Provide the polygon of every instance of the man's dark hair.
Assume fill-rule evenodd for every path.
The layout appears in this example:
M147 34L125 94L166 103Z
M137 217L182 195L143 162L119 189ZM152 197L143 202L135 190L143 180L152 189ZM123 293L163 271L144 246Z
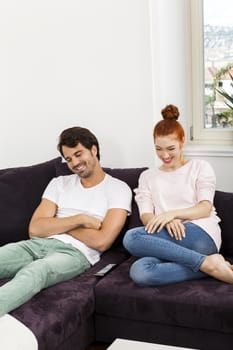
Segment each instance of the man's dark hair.
M76 147L79 143L83 145L87 149L91 150L92 146L95 145L97 149L97 157L100 161L99 145L98 141L94 134L89 130L87 128L79 127L72 127L67 129L62 132L59 138L59 142L57 148L63 157L62 146L66 146L70 148L72 148Z

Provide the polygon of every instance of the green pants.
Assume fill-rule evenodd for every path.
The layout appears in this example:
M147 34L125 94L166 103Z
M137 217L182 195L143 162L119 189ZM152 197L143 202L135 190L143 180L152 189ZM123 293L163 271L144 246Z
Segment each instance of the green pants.
M37 238L8 244L0 248L0 279L5 278L13 278L0 288L0 316L6 314L24 303L30 299L41 290L60 282L68 280L80 274L90 267L90 263L82 253L71 245L55 239Z

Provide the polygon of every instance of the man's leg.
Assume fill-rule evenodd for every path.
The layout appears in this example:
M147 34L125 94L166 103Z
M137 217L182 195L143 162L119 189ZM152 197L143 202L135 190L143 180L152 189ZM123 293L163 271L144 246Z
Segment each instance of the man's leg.
M25 249L25 245L26 246L28 241L21 241L19 242L6 244L5 246L0 247L0 279L13 277L20 269L33 261L33 257L30 252L29 250Z
M32 298L36 294L41 290L62 281L68 280L80 274L90 267L90 264L83 254L69 244L64 244L64 243L54 239L46 239L44 243L49 245L48 254L43 258L34 261L21 269L12 280L7 283L0 288L0 316L5 314L16 308Z

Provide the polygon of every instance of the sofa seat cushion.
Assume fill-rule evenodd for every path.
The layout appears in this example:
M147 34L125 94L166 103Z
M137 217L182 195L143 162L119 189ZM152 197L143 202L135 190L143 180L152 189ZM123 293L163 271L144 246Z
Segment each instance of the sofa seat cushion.
M20 307L11 312L11 315L27 326L34 334L38 342L39 348L41 350L60 349L61 344L71 337L75 332L79 332L83 323L93 314L94 306L94 301L93 288L91 288L91 284L93 285L94 281L87 281L80 284L78 277L69 281L53 286L42 291ZM94 330L93 332L93 339L94 337Z
M171 326L186 327L229 333L233 333L233 286L208 277L207 279L189 281L167 286L157 287L139 287L132 282L129 277L129 269L134 259L131 257L108 275L107 275L95 286L96 304L96 314L121 319L136 320L134 321L157 323Z
M94 329L94 321L93 316L95 307L94 286L99 281L99 277L95 277L95 273L110 263L114 263L119 264L130 256L122 246L114 249L110 250L103 254L99 262L79 276L68 281L57 284L43 290L27 302L11 312L10 314L30 329L36 337L39 346L39 350L50 350L54 349L64 350L72 348L79 350L83 350L89 344L94 341L95 332ZM66 344L74 336L78 343L71 346ZM0 280L0 286L8 281L6 280Z

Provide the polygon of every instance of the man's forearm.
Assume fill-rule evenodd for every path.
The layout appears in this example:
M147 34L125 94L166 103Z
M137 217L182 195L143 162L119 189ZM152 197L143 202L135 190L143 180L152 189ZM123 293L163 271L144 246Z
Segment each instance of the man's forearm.
M112 244L121 231L124 225L127 215L127 211L123 209L109 209L103 221L99 227L86 228L84 227L79 227L69 231L68 233L88 246L101 252L103 252L111 247Z
M78 214L73 216L61 218L53 217L48 217L37 218L32 220L29 226L29 236L32 237L36 236L37 237L47 237L55 234L59 234L64 233L79 227L100 227L101 223L100 220L87 215L82 214Z
M101 234L101 230L88 228L80 227L78 227L68 232L71 236L85 244L91 248L99 251L103 251L106 250L106 246L105 248L103 241L104 241L104 236L105 235Z

